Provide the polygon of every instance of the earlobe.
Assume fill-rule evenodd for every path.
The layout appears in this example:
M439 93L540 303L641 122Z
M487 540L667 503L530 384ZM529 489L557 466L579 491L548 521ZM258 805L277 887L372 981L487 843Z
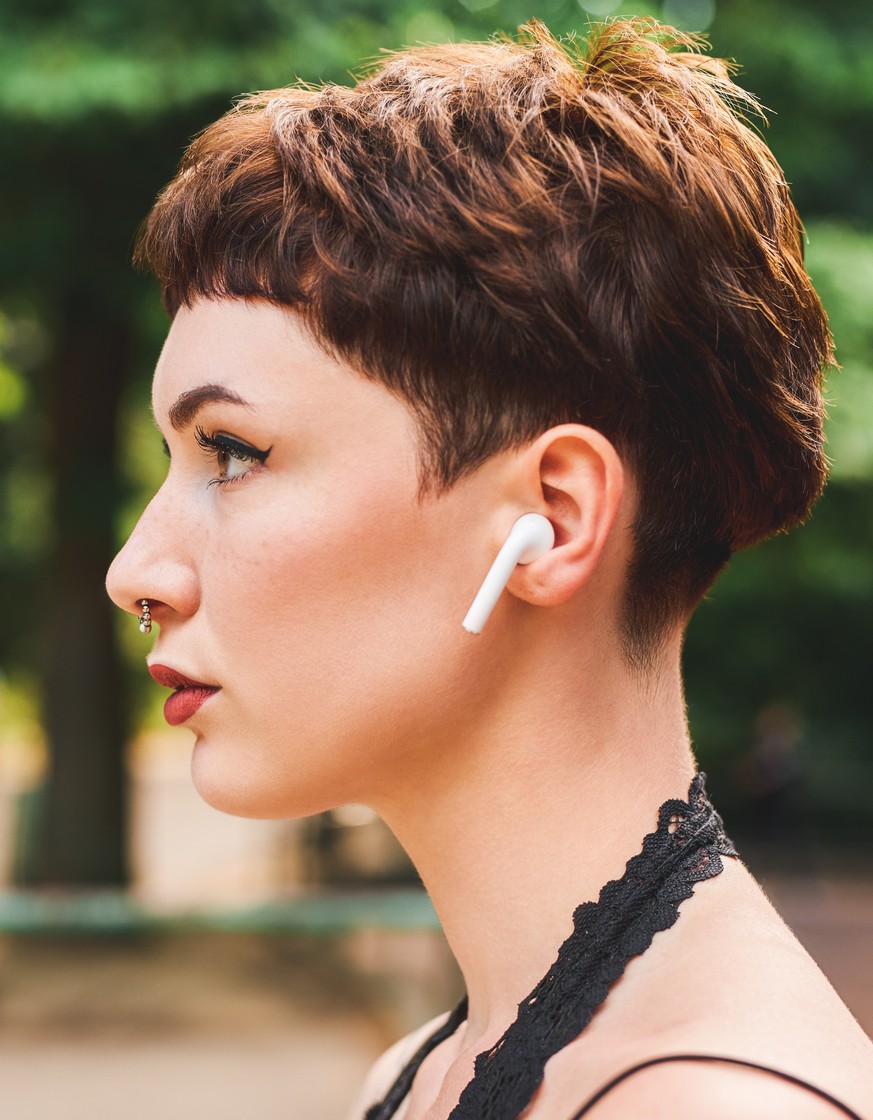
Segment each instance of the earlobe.
M538 499L534 507L541 509L556 531L554 547L528 567L515 569L508 584L509 591L523 601L542 606L558 605L570 600L586 586L598 570L617 523L624 490L624 468L612 443L600 433L583 425L568 424L555 427L542 435L523 453L527 486L536 491Z

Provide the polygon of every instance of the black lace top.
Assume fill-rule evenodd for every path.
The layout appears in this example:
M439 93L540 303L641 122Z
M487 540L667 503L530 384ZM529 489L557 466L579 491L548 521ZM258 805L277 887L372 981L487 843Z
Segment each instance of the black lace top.
M658 828L643 840L641 854L630 859L622 877L606 884L596 903L584 903L573 913L573 932L559 949L555 963L519 1007L517 1018L492 1048L476 1057L472 1082L466 1086L448 1120L516 1120L528 1106L544 1077L546 1062L581 1034L632 957L647 951L655 934L672 926L679 916L679 904L694 893L694 885L722 871L722 856L736 856L735 848L725 835L722 820L705 795L704 774L697 774L688 791L688 801L672 800L662 804L658 814ZM573 1113L572 1120L581 1120L604 1096L635 1073L663 1062L712 1062L744 1066L777 1076L830 1102L850 1120L861 1120L857 1113L829 1093L792 1074L742 1059L714 1054L668 1054L638 1063L614 1077ZM391 1120L409 1091L422 1061L463 1023L467 1010L465 998L410 1059L385 1097L366 1112L364 1120Z
M678 906L692 895L695 883L721 873L723 856L738 855L704 790L705 775L698 772L691 784L687 801L669 799L659 809L657 829L645 837L641 852L629 860L623 876L604 885L596 902L582 903L573 914L573 931L559 949L556 960L543 979L519 1005L517 1017L494 1046L476 1057L473 1078L463 1091L448 1120L513 1120L521 1115L542 1082L546 1061L580 1035L631 958L646 951L656 933L672 926L679 916ZM465 999L409 1061L383 1100L367 1110L364 1120L390 1120L404 1099L423 1060L466 1019ZM677 1056L677 1060L694 1060L705 1056Z
M464 1090L449 1120L508 1120L521 1114L542 1082L546 1061L580 1035L607 994L611 984L621 976L629 960L647 949L657 931L667 929L677 920L679 904L692 895L694 883L718 874L722 870L721 856L738 854L724 832L721 820L705 795L704 774L697 774L690 787L688 802L670 799L660 807L657 829L645 837L641 852L629 860L623 876L604 885L597 902L582 903L573 914L574 928L549 971L518 1008L518 1016L493 1048L475 1058L474 1077ZM464 1002L441 1029L427 1041L383 1100L368 1110L365 1120L388 1120L402 1101L421 1062L467 1015Z

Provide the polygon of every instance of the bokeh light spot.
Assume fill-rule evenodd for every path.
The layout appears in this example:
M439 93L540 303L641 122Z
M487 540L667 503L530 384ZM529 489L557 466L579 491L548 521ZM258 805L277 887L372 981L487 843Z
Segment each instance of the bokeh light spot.
M584 11L592 15L601 17L610 15L613 12L620 6L622 0L577 0L580 8Z
M462 5L470 12L479 12L496 5L499 0L461 0Z
M715 16L715 0L665 0L662 10L662 21L686 31L697 32L707 31Z
M0 361L0 420L11 420L17 417L22 411L26 398L26 385L22 376L6 364Z
M420 43L440 43L450 41L453 37L455 28L452 21L440 13L432 10L424 10L415 14L407 23L405 27L405 41L411 44Z

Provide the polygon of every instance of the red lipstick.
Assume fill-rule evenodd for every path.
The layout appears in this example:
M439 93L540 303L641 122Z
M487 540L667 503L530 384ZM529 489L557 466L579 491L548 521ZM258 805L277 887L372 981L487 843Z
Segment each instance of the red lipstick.
M212 685L196 681L167 666L157 664L148 666L150 675L159 684L175 690L165 703L164 708L165 718L170 725L175 726L185 723L200 707L203 703L220 690L220 686Z

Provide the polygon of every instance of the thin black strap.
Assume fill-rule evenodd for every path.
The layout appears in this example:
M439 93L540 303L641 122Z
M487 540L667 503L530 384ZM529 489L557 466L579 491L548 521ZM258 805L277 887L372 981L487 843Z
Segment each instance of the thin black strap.
M670 1062L688 1061L705 1062L722 1062L751 1068L772 1074L808 1090L832 1104L853 1120L863 1120L858 1114L824 1090L803 1080L798 1077L770 1067L742 1059L712 1055L689 1054L658 1057L639 1063L622 1072L601 1088L572 1116L570 1120L579 1120L598 1102L617 1085L635 1073L649 1066Z
M384 1098L369 1108L363 1120L389 1120L394 1114L409 1091L415 1076L426 1057L443 1041L452 1035L467 1016L467 997L465 996L457 1007L453 1010L444 1023L431 1034L427 1038L409 1060L402 1070Z

